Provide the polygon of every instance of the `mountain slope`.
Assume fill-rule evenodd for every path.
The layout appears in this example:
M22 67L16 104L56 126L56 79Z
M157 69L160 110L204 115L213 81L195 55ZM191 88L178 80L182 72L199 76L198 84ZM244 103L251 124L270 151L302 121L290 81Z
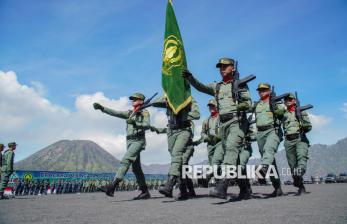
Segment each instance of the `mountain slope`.
M59 171L75 171L98 172L114 172L120 161L118 160L94 142L85 140L61 140L37 152L25 159L20 161L15 164L15 169L32 170Z

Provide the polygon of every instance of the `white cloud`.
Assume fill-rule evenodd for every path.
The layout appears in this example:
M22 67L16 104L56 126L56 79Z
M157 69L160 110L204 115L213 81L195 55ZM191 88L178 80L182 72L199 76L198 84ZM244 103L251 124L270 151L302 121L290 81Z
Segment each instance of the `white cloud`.
M310 113L308 113L310 120L312 123L313 129L319 129L323 128L329 124L332 120L332 118L324 115L317 115Z
M8 141L15 140L19 142L23 150L27 147L31 148L32 152L23 154L27 155L59 140L64 139L79 139L92 140L104 148L119 159L123 156L126 150L125 128L126 126L124 120L107 115L93 109L92 104L98 102L105 106L118 110L125 110L130 108L130 103L127 96L121 97L117 99L109 99L101 92L88 95L80 95L76 97L74 112L68 109L52 103L43 96L44 91L40 91L45 88L42 84L34 83L33 87L20 84L15 73L11 71L7 73L0 71L0 93L1 97L0 106L0 121L1 127L0 131L1 141ZM142 153L142 161L145 163L166 163L170 161L167 149L167 140L166 135L158 135L154 133L148 132L147 137L147 146L145 152ZM165 112L154 108L149 108L152 124L158 127L164 127L167 121Z

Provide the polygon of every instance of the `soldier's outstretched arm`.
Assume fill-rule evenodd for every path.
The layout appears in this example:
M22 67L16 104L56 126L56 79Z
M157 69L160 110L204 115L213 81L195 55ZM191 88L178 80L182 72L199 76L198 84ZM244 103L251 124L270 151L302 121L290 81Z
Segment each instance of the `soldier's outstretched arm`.
M128 119L130 116L129 111L119 111L113 110L104 106L102 106L102 105L98 103L94 103L93 106L95 110L100 110L104 113L109 114L109 115L124 119Z
M197 80L188 70L184 70L182 73L182 75L193 87L199 91L207 94L213 96L215 95L215 88L210 84L211 85L206 85Z
M166 98L163 96L159 96L161 97L158 97L152 100L150 104L152 105L150 106L164 108L168 107L166 105Z
M112 116L124 119L128 119L129 117L129 111L119 111L111 109L110 108L104 107L104 110L103 108L102 112Z

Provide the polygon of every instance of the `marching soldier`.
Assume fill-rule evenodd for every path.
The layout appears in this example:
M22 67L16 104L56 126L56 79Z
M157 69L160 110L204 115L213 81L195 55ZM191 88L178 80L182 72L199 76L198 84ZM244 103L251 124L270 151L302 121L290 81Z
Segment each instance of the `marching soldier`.
M282 138L282 133L279 121L276 116L275 112L276 108L272 108L270 100L271 89L270 84L266 83L260 83L257 89L260 99L255 105L255 112L257 131L257 140L259 151L261 155L261 164L262 166L261 173L264 177L264 179L259 179L259 182L266 183L265 176L268 170L270 165L273 165L278 175L277 164L276 166L275 156ZM274 197L282 196L283 194L281 187L281 182L279 177L277 178L271 176L270 179L274 188L273 193L269 196Z
M15 154L14 152L16 149L17 144L14 142L10 142L12 143L8 143L8 148L4 153L2 159L2 165L1 170L2 172L1 177L0 196L0 200L3 199L9 199L8 197L4 195L4 190L8 185L9 179L11 175L13 172L13 167Z
M172 193L173 189L177 182L183 183L181 176L183 162L186 162L190 156L186 156L186 161L184 161L184 156L187 150L188 145L191 140L193 134L191 124L192 126L192 120L197 120L200 118L200 114L199 109L197 103L194 99L184 108L176 115L169 107L165 97L159 97L153 100L152 106L156 107L167 108L168 125L167 129L168 143L168 149L171 156L171 163L168 178L164 186L159 187L159 192L167 197L172 197ZM182 199L187 197L182 194L186 193L181 191L181 196L177 199L183 198ZM182 191L184 187L181 185ZM165 131L162 128L161 131ZM153 130L155 131L155 127ZM160 131L156 132L159 133Z
M94 108L112 116L118 117L126 120L127 124L127 151L122 160L119 168L118 168L116 176L112 183L105 188L102 188L108 196L113 197L115 189L123 179L131 164L132 165L132 169L141 190L141 194L134 198L135 200L140 199L146 199L150 198L150 194L147 186L145 181L145 177L141 168L140 155L141 151L145 149L146 142L145 135L145 131L149 128L150 122L150 113L146 110L139 110L142 105L143 105L145 97L142 93L136 93L129 97L132 102L133 110L123 111L117 111L103 106L98 103L94 103Z
M209 107L210 115L207 119L203 121L201 133L201 138L194 143L197 145L203 142L207 142L208 161L210 166L215 166L215 165L219 166L222 164L224 156L224 152L222 144L221 139L218 134L219 126L219 117L217 107L217 103L215 99L209 99L207 106ZM212 174L203 179L198 179L199 183L204 187L208 187L208 181L212 178L213 174Z
M229 58L221 58L215 66L219 69L222 77L222 81L218 83L212 83L208 85L201 84L188 70L183 71L182 76L188 80L192 86L193 86L199 91L215 97L220 121L220 130L219 128L224 154L223 165L238 165L238 160L240 151L243 145L245 135L243 127L244 127L246 118L244 115L247 110L251 108L251 97L246 83L240 85L237 83L238 75L234 60ZM218 180L215 189L210 192L210 196L225 199L227 195L227 191L230 179L225 178ZM247 188L247 180L239 180L238 183L241 191L242 188Z
M292 173L293 181L293 185L298 188L298 196L307 192L303 183L303 175L305 174L307 167L309 141L306 136L306 133L313 129L307 113L303 111L300 116L296 113L297 107L297 100L293 93L289 95L289 96L285 98L285 102L286 110L282 111L283 115L282 120L285 136L284 146L286 151L287 160Z

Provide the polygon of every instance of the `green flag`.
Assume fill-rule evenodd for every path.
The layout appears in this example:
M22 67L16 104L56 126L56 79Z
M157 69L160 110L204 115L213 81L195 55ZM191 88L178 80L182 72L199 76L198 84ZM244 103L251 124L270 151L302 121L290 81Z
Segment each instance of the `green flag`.
M169 0L167 6L166 14L165 37L163 53L162 76L162 83L163 89L169 105L173 112L176 114L190 103L192 99L191 94L190 86L188 82L181 76L182 71L187 68L187 65L183 43L179 29L174 12L172 5L172 1Z

